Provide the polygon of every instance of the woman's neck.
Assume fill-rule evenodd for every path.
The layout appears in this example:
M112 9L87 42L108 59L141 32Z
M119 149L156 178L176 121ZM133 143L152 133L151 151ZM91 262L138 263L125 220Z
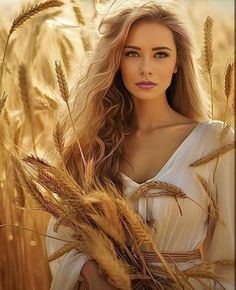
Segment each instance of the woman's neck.
M134 103L135 113L135 119L133 125L133 129L136 131L148 131L153 130L159 127L162 127L170 125L181 115L172 109L167 101L166 97L161 97L159 98L155 98L147 100L142 100L135 98L133 99Z

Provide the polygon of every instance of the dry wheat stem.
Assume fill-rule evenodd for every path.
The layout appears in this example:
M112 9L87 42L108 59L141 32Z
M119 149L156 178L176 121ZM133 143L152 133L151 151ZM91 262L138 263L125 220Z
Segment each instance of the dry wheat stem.
M55 67L56 71L57 79L59 86L61 94L62 99L66 102L64 103L68 103L69 99L69 93L68 86L66 80L65 75L63 71L61 63L59 61L55 61Z
M7 99L7 96L5 92L3 92L3 93L0 97L0 116L1 114L1 113L3 109ZM1 90L0 93L1 95Z
M182 190L182 189L170 183L169 183L162 181L152 181L146 183L138 188L130 197L131 201L139 198L143 198L145 199L157 197L167 196L174 197L178 207L181 215L183 215L183 213L181 207L179 203L178 198L186 198L190 200L196 204L202 209L205 211L205 209L198 203L193 199L188 196ZM154 189L159 189L164 191L155 192L151 192L149 191Z
M11 128L10 123L10 121L9 114L7 108L5 107L3 115L3 117L10 131Z
M55 7L59 7L63 5L63 3L62 1L54 0L50 0L34 5L23 11L15 18L11 27L10 30L9 34L11 34L14 30L22 25L24 25L22 24L31 18L31 17L47 9Z
M71 123L79 148L81 156L83 163L85 169L86 167L86 163L84 155L79 141L75 126L71 113L71 112L68 101L69 101L69 92L68 87L62 67L61 63L59 61L55 61L55 68L58 82L61 94L62 99L65 101L68 111Z
M66 253L72 250L77 248L77 247L81 245L81 242L76 240L77 241L73 241L68 243L48 257L47 261L50 262L57 259Z
M225 145L204 157L196 161L195 161L188 166L192 167L195 167L206 164L207 163L222 155L235 147L235 143L231 143L226 145Z
M115 200L115 201L121 213L124 217L129 226L130 230L134 235L136 239L139 243L144 245L151 249L157 256L163 264L169 274L176 283L176 284L180 286L176 276L175 275L164 258L161 254L156 248L153 241L152 241L150 236L148 234L148 229L144 222L142 220L129 205L126 201L118 200L119 199Z
M213 57L212 38L213 18L209 16L208 15L204 23L204 58L206 67L208 72L210 82L210 86L211 104L211 118L214 119L214 113L213 104L214 106L213 97L213 90L212 77L212 73Z
M229 64L227 66L225 74L224 83L224 89L225 95L227 99L229 98L232 92L232 80L234 67L234 63L233 62L229 62Z
M32 197L42 205L45 211L50 213L57 217L60 216L60 215L62 211L61 207L58 206L54 203L53 205L52 201L46 200L36 185L32 178L28 177L25 173L23 168L20 162L17 158L12 155L11 156L11 160L16 170L18 175L19 181L23 189L24 190L29 193Z
M213 18L209 16L208 15L204 23L204 55L206 67L209 73L211 71L213 63L213 58L212 39L212 34L213 22Z
M32 108L29 96L29 87L27 73L25 65L21 64L19 67L19 80L20 94L21 98L24 108L25 113L29 121L30 125L31 135L33 148L36 155L37 155L35 140L34 132L33 127L33 115Z
M221 130L219 140L220 138L220 143L223 144L223 140L225 139L229 132L232 125L231 126L231 122L227 122L226 119L226 117L224 120L223 129ZM227 110L226 108L226 110L225 113Z
M88 237L90 241L96 241L96 243L89 243L85 244L86 252L89 254L93 253L94 259L99 263L100 267L107 277L110 282L119 289L127 290L131 288L129 276L128 269L123 262L118 259L117 256L116 251L112 242L102 233L91 228L89 229L87 228L83 231L86 231L86 237Z
M34 5L23 11L15 18L11 27L9 31L4 49L3 58L1 65L0 74L0 93L1 95L2 85L2 79L5 62L6 55L9 42L12 34L17 28L21 26L28 20L33 16L47 9L54 7L59 7L63 5L63 2L56 0L50 0Z
M25 206L25 198L24 191L22 187L17 173L15 168L13 168L13 171L14 183L17 194L17 199L19 206L24 208Z
M215 199L213 197L214 195L209 188L207 181L203 177L198 174L197 175L197 176L201 183L204 189L211 201L213 209L214 209L214 213L217 219L218 219L219 215L219 211L218 206L216 203Z
M70 61L69 60L69 56L68 56L66 47L63 42L64 41L59 41L60 52L63 62L64 65L66 69L67 75L70 73L71 69Z
M85 25L85 21L80 8L78 7L80 6L75 6L74 4L73 8L74 13L76 17L76 19L78 22L79 23L83 25ZM72 2L74 3L74 1Z
M65 149L64 132L64 128L58 121L57 123L54 130L53 137L55 146L57 150L63 161L63 154Z
M19 148L23 138L23 123L20 127L16 128L15 133L14 131L14 135L13 142L14 140L14 145L17 155L19 155Z
M87 165L85 169L85 178L84 176L85 183L84 181L85 186L85 190L88 191L91 189L94 182L94 177L95 171L94 173L95 167L95 163L93 158L92 158L87 161Z
M18 225L12 224L0 224L0 227L13 227L21 229L32 232L32 233L36 233L38 235L43 236L45 237L54 239L60 241L69 243L70 241L63 239L53 236L42 233L39 232L28 228L23 227Z
M232 81L234 68L234 64L233 62L229 62L226 69L224 80L224 90L226 98L226 102L224 116L224 123L226 122L227 116L228 107L229 103L229 99L232 92Z
M47 184L47 182L51 182L51 185L56 187L57 189L56 182L61 186L65 188L67 192L69 193L65 192L67 198L72 198L77 197L79 198L80 196L85 194L79 185L67 174L63 171L58 168L55 167L46 162L46 161L32 155L25 158L22 160L25 162L33 168L36 172L39 171L41 172L41 176L39 178L39 182L43 172L44 174L45 180L44 180ZM53 176L50 177L47 173L47 172Z

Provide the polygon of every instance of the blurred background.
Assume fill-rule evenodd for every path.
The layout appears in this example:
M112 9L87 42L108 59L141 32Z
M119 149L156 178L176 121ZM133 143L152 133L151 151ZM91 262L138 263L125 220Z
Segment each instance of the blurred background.
M113 1L80 0L63 0L64 5L60 7L53 7L40 12L19 26L9 35L9 30L14 20L23 10L42 2L38 1L16 0L0 0L0 63L2 71L0 87L0 205L0 290L46 290L50 289L51 278L45 251L44 237L49 217L29 195L21 190L17 184L10 160L10 152L21 158L28 154L35 153L50 159L50 150L44 144L50 144L52 136L52 121L61 103L55 72L55 60L60 60L63 65L70 91L76 83L84 69L97 39L97 26L102 15ZM202 76L206 91L214 96L214 119L226 120L234 124L233 76L233 70L228 67L229 78L225 81L225 75L228 63L233 63L234 41L234 0L177 0L185 6L192 23L200 53L199 62L202 66ZM207 16L213 17L212 37L213 63L211 69L211 84L204 58L204 23Z

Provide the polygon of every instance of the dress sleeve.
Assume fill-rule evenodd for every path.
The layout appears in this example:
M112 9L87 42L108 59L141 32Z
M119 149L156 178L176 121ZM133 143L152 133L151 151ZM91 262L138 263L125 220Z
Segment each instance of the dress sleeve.
M234 149L231 149L221 155L218 161L214 183L212 180L213 189L216 191L216 202L218 209L219 216L216 221L215 226L212 232L208 233L206 239L203 244L202 253L203 259L208 262L215 262L221 260L230 260L234 261L234 178L235 174L234 163ZM226 263L225 265L221 264L214 265L214 271L218 277L218 281L224 286L226 290L234 290L234 266L230 265ZM226 139L226 143L229 144L234 142L234 129L231 128ZM218 290L223 288L217 283L214 288L214 289Z
M61 290L59 289L68 290L74 290L78 289L78 282L84 280L80 275L81 270L85 263L91 259L90 257L84 254L79 253L74 249L59 258L49 263L52 275L52 282L50 290ZM47 230L47 234L54 237L68 241L73 241L72 235L72 231L69 227L61 226L59 227L58 232L54 231L53 227L56 221L55 217L51 217L48 226ZM63 247L66 242L47 237L46 242L47 255L50 256L56 251Z

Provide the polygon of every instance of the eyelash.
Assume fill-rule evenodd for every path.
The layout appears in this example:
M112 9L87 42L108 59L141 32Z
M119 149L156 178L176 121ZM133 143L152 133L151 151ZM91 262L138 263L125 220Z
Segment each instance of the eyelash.
M162 51L158 52L154 55L160 55L158 56L163 55L159 58L163 58L170 56L165 52L160 52ZM125 56L131 57L130 56L129 54L132 53L136 53L137 55L137 52L135 51L127 51L129 52L125 53ZM164 57L163 56L164 54Z

